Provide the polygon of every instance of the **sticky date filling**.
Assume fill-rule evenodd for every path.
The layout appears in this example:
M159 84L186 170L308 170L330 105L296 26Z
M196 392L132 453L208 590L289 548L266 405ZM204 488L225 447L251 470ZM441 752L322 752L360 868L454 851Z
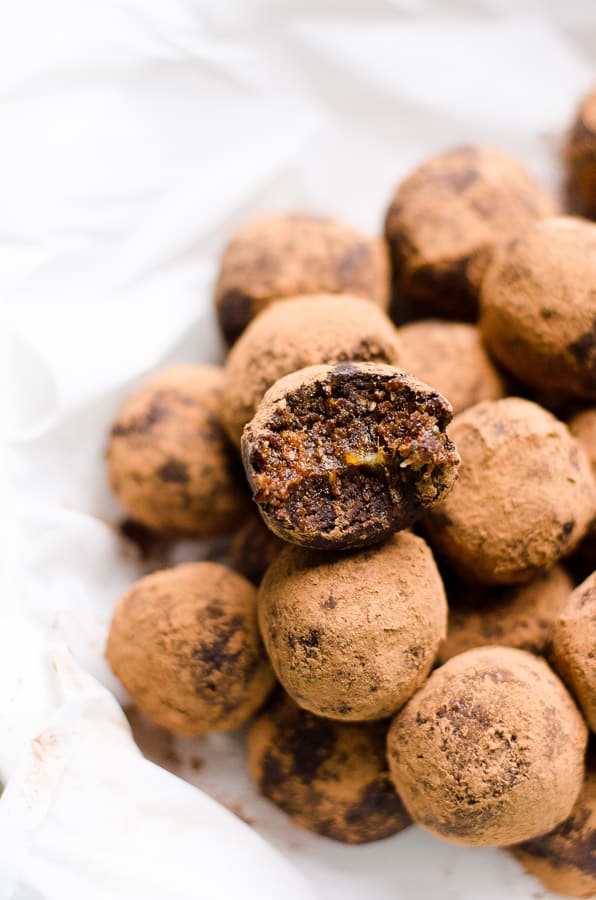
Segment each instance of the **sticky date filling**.
M398 378L384 379L377 376L350 373L300 388L286 397L287 403L274 411L268 423L268 430L253 447L250 456L256 502L295 524L323 532L335 529L339 516L352 526L374 518L390 526L396 519L412 520L415 510L435 502L443 484L442 470L454 462L454 448L444 432L450 416L444 399L434 393L417 391Z

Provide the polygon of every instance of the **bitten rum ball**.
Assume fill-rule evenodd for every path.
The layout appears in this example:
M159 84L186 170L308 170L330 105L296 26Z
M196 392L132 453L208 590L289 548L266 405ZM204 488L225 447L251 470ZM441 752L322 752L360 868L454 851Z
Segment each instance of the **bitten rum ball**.
M586 778L578 799L569 818L548 834L513 847L512 852L527 871L539 879L548 890L561 894L581 898L592 898L596 896L596 758L589 754Z
M348 225L329 218L296 214L279 214L261 217L242 227L231 240L224 253L215 292L216 311L223 334L230 344L236 340L250 321L263 309L276 300L302 294L353 294L367 298L384 309L388 306L390 281L388 254L383 241L365 235Z
M349 360L398 364L400 356L399 343L394 326L384 313L363 299L349 296L315 295L294 298L278 302L259 315L250 325L231 350L226 362L223 398L223 422L232 441L239 446L244 427L253 417L266 391L283 376L311 365L336 363Z
M570 133L565 152L565 159L568 175L568 190L570 202L574 210L590 218L596 218L596 89L583 100Z
M569 816L582 786L587 730L574 703L561 682L544 661L524 651L502 647L482 647L465 652L441 666L395 718L388 733L388 755L390 771L397 790L414 821L444 839L469 846L506 845L532 839L553 829Z
M123 405L112 428L108 450L109 475L114 492L122 504L134 518L147 527L170 534L206 537L232 531L247 510L247 500L239 466L220 422L223 369L212 366L180 366L162 371L137 390Z
M242 451L246 474L264 520L273 531L287 541L314 548L331 549L361 546L377 542L412 523L422 512L443 500L455 481L459 457L445 430L451 418L451 405L428 386L390 366L370 363L341 363L334 366L312 366L280 379L266 394L256 414L243 432Z
M108 638L106 654L108 662L138 708L156 724L177 734L191 736L213 731L230 730L242 726L261 705L274 684L274 677L263 647L257 625L256 590L245 578L221 565L209 562L185 564L146 576L133 585L116 606Z
M596 398L596 224L570 217L556 217L535 223L520 234L497 254L488 270L482 286L480 326L486 343L497 360L526 385L538 391L552 391L569 397Z
M449 318L469 319L476 315L480 284L493 250L536 219L555 214L556 206L552 198L535 182L521 165L495 150L481 147L464 147L431 158L416 169L398 186L386 216L385 231L392 255L395 281L398 289L410 302Z
M457 416L449 430L450 437L456 443L462 458L457 484L440 509L430 512L424 521L430 544L464 580L493 584L522 583L551 568L558 559L571 552L586 532L596 505L596 488L585 452L564 424L538 405L519 398L510 397L497 401L478 404Z
M576 698L582 709L592 731L596 732L596 571L571 593L554 626L552 654L555 667Z
M405 370L442 393L451 404L456 414L482 401L495 400L505 396L505 385L502 377L491 360L482 342L478 328L471 324L438 320L424 320L403 326L397 332L400 342L400 353L399 364Z
M246 521L235 535L230 548L230 563L234 569L250 580L253 584L258 585L269 566L279 554L285 545L276 535L267 528L259 514L255 512L248 517Z
M276 674L289 695L301 706L318 715L352 721L379 719L393 714L424 681L432 665L441 639L445 636L447 609L442 580L426 542L408 532L401 532L379 546L357 552L326 554L288 545L267 571L259 592L259 621L264 641Z
M555 620L572 589L571 579L561 566L555 566L551 571L522 586L485 586L460 583L452 586L448 591L449 612L447 637L440 645L438 660L442 663L454 656L471 648L488 645L501 645L529 651L537 655L544 655L548 652Z
M411 822L390 780L385 753L387 723L346 724L319 718L301 709L279 691L252 725L248 735L248 762L251 776L261 792L293 819L297 825L336 840L350 844L360 844L383 839L406 828Z

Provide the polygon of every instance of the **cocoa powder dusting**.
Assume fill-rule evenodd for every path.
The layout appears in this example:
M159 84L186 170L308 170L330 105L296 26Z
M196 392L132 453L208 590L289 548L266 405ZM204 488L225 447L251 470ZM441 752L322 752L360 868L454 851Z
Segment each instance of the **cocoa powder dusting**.
M300 709L279 691L250 728L247 741L249 768L251 776L263 794L283 810L300 826L344 843L359 844L382 839L403 830L410 824L410 820L389 778L385 754L386 723L346 724L324 720Z

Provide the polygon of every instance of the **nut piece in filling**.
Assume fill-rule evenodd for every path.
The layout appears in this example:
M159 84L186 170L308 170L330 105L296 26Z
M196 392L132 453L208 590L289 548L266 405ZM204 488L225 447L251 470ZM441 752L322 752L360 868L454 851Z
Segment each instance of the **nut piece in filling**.
M274 677L258 632L255 588L242 576L219 564L207 562L185 564L151 574L136 582L121 599L116 607L110 629L106 652L107 660L139 709L156 724L177 734L189 736L241 727L260 706L273 686Z
M431 158L417 168L398 186L387 213L385 231L392 253L395 282L400 293L413 304L450 318L466 319L475 317L481 281L493 250L534 220L556 213L556 204L546 191L535 182L520 164L491 148L470 146L453 150Z
M301 294L350 294L367 298L386 310L389 302L390 277L388 252L383 241L366 235L349 225L329 218L298 214L276 214L261 217L246 224L235 234L224 252L215 293L216 311L222 332L229 343L234 342L253 318L273 301Z
M385 718L399 709L428 676L441 639L445 636L447 608L443 586L436 564L425 541L409 532L400 532L379 545L358 551L326 553L288 545L267 572L259 592L259 625L275 672L287 692L303 707L316 714L348 721L359 721Z
M568 194L571 207L576 212L590 218L596 218L596 89L583 100L571 130L565 152L565 158L568 174Z
M559 216L537 222L522 232L496 254L482 283L480 327L488 347L496 359L521 381L532 389L571 398L596 398L596 232L596 224L577 218Z
M522 583L551 568L556 561L570 553L586 533L596 507L596 487L585 452L563 423L535 403L517 397L508 397L497 401L481 403L456 416L449 430L450 437L456 442L462 459L457 484L442 507L429 513L424 520L429 543L464 580L491 584L509 584Z
M109 477L114 493L135 519L148 528L171 535L186 535L190 537L208 537L233 531L250 506L242 474L242 469L228 441L221 423L221 393L224 377L222 368L208 365L175 366L159 372L134 392L124 403L112 428L108 450Z
M544 660L524 651L503 647L481 647L459 654L437 669L393 721L388 734L388 763L396 788L414 821L444 839L469 846L507 845L532 839L553 829L569 816L583 784L587 729L569 693Z
M302 827L348 844L359 844L383 839L406 828L411 822L390 780L385 753L386 723L345 724L319 718L299 708L279 691L252 725L248 735L248 758L250 774L260 791Z
M554 626L552 654L555 667L576 698L582 709L592 731L596 733L596 570L571 593Z
M344 295L309 295L279 301L261 313L248 327L231 350L226 361L222 409L222 421L233 443L239 446L244 425L252 419L266 391L283 376L311 365L353 361L377 362L401 366L399 345L395 327L383 312L362 298Z
M572 581L561 566L556 567L525 585L517 586L491 586L460 583L450 585L448 589L449 612L447 638L441 643L438 658L441 663L460 653L477 646L500 645L526 650L537 655L546 655L549 649L554 622L572 589Z
M511 848L514 855L527 871L539 879L548 890L561 894L581 898L592 898L596 896L596 755L588 753L586 780L569 818L551 832Z
M445 432L452 415L450 403L426 385L392 367L373 363L343 363L332 366L313 366L283 377L266 393L253 420L246 426L242 440L243 463L257 504L270 529L289 542L320 549L356 547L380 541L393 532L409 526L423 511L442 501L454 484L459 460L457 450Z

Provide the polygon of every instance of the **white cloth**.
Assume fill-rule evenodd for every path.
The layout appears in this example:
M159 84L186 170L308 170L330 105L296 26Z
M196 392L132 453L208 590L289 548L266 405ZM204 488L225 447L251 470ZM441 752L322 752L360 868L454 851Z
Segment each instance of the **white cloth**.
M245 775L238 739L218 736L199 743L205 769L193 768L193 744L177 741L169 766L233 806L238 801L276 850L205 795L148 762L138 753L113 698L126 699L102 658L113 602L140 571L114 527L122 513L107 489L103 459L107 430L120 401L143 374L172 360L218 360L222 352L211 309L212 282L220 249L233 228L255 213L288 207L333 214L378 233L391 189L409 167L436 150L465 142L484 142L516 155L547 183L557 186L559 147L575 105L594 75L596 20L591 0L285 0L20 0L0 10L0 294L4 310L2 364L14 392L3 401L3 425L13 436L0 467L0 486L15 489L16 504L3 504L2 540L7 582L0 595L0 776L7 786L0 804L0 896L21 900L130 900L134 898L306 898L313 895L280 854L290 858L330 900L447 897L451 900L530 898L536 886L503 853L455 850L414 829L376 845L349 849L298 831L256 796Z

